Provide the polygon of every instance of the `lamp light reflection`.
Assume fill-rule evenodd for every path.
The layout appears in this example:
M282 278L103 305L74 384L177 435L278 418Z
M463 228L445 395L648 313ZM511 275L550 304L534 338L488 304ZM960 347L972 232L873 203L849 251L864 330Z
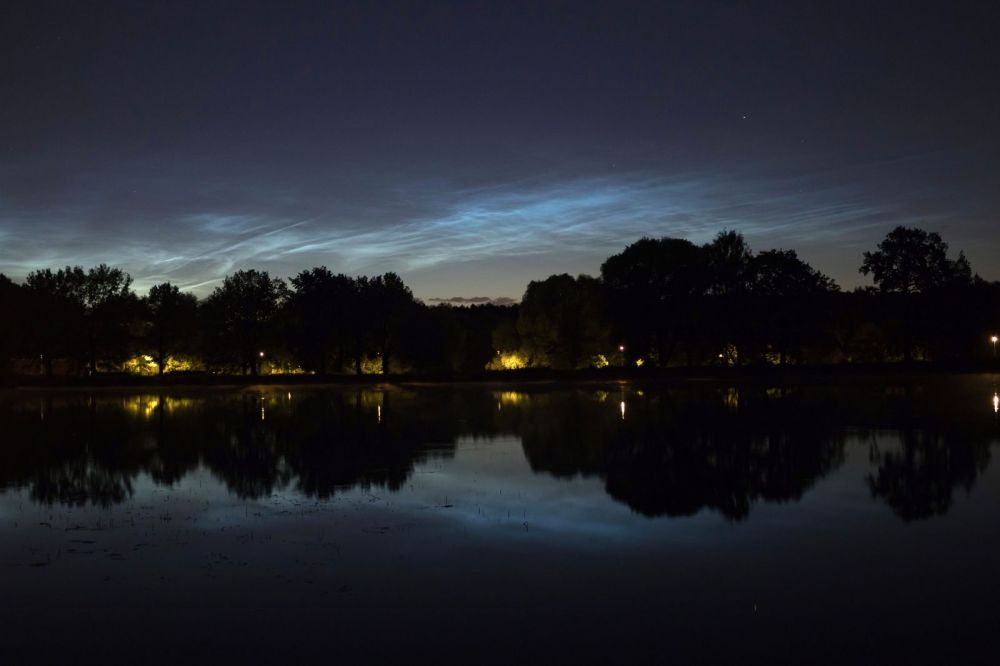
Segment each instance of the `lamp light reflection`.
M1000 412L1000 394L994 393L992 400L993 409L995 414Z
M624 400L623 399L620 403L620 407L621 419L625 421L625 416L626 404Z

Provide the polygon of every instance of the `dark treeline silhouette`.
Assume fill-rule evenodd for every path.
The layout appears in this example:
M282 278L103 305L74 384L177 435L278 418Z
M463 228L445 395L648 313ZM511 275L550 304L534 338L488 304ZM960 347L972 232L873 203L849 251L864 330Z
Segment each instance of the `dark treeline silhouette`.
M939 234L899 226L863 258L860 269L875 285L846 293L790 250L751 251L741 234L727 230L703 246L678 238L641 239L603 262L599 277L556 275L529 284L519 306L430 307L418 301L397 274L351 277L320 267L304 271L286 281L259 270L236 271L202 301L168 283L153 286L145 295L135 294L128 274L105 265L33 271L20 285L0 275L0 372L7 374L88 374L125 371L144 374L184 371L247 374L305 372L321 375L384 373L466 374L529 367L562 369L723 365L873 363L900 361L973 362L996 355L988 337L1000 329L1000 284L975 277L963 254L952 260Z
M855 482L868 484L872 498L885 503L903 520L924 519L948 511L957 489L968 491L987 466L997 427L983 383L959 378L931 390L863 384L844 391L828 386L786 388L705 386L655 391L533 389L527 392L441 389L323 390L252 392L217 391L171 395L48 394L13 397L0 404L0 489L25 489L32 500L45 504L110 505L129 500L141 474L169 487L200 468L208 469L236 497L259 500L282 488L325 499L350 488L399 490L422 461L452 457L461 438L519 437L532 471L564 479L578 476L600 478L609 496L647 517L690 515L707 508L733 520L744 520L756 503L796 501L843 463L847 441L868 447L868 471Z

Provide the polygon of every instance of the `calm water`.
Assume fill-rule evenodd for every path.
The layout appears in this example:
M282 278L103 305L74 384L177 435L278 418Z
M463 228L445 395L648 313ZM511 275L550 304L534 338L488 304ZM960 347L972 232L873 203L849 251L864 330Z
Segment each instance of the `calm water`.
M1000 431L993 377L964 377L898 385L866 383L842 387L697 386L639 390L635 386L515 391L474 388L446 389L208 391L164 394L20 393L0 400L0 663L64 662L291 661L308 656L338 662L713 662L996 663L1000 614L1000 472L992 461Z

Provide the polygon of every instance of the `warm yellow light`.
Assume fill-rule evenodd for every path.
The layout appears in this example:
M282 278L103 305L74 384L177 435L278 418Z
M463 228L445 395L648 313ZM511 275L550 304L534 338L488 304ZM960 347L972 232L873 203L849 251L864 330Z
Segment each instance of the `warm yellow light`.
M486 366L486 370L515 370L527 367L527 362L525 358L516 352L508 352L498 351L498 355Z
M259 352L259 357L262 358L265 356L264 350Z
M1000 340L997 335L993 335L992 337L991 335L990 341L995 344Z
M620 344L618 348L620 352L623 352L625 350L625 346Z
M621 419L624 420L625 418L626 405L625 401L621 401L620 404L620 409Z
M994 413L998 413L1000 410L1000 395L994 393L992 400L993 407L994 409Z
M499 392L498 397L501 405L516 405L526 401L528 397L526 393L514 391Z

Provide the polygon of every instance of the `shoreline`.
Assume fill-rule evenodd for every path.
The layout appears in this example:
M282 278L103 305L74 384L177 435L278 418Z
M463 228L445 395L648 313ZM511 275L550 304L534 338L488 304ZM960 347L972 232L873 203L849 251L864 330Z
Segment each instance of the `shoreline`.
M887 382L908 382L964 375L1000 375L1000 363L991 362L971 365L929 364L923 363L820 366L750 366L735 368L612 369L567 371L538 369L488 372L466 375L431 375L409 374L371 375L297 375L279 374L259 376L196 374L166 375L159 377L134 376L112 373L89 377L9 377L0 384L0 393L64 391L129 391L142 390L165 391L202 391L272 390L288 388L337 389L436 388L463 387L476 388L503 387L563 387L631 384L629 385L742 384L766 383L771 385Z

